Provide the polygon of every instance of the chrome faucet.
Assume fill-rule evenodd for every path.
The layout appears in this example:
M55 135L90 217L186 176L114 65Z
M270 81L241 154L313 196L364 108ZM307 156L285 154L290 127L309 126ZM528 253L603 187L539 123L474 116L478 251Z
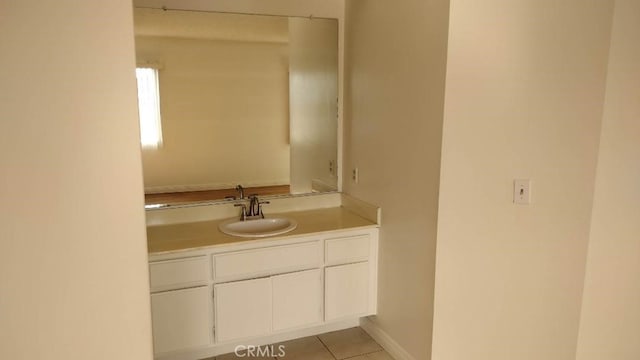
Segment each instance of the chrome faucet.
M239 199L244 199L244 188L239 184L238 184L235 189L239 194Z

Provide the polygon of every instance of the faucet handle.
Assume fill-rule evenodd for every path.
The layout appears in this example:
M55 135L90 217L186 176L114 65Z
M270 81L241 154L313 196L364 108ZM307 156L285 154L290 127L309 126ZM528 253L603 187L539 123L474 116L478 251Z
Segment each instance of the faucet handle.
M249 205L247 211L247 216L251 217L256 216L260 214L259 206L260 202L256 193L251 195L249 195L248 199L250 200Z
M255 215L259 215L262 218L264 218L264 214L262 209L262 205L266 204L270 204L270 201L263 201L265 202L258 201L258 214Z

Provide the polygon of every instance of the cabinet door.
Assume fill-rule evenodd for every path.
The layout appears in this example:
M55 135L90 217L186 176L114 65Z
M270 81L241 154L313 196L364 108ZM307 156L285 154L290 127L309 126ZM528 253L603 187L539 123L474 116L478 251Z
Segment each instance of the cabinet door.
M273 305L273 329L277 331L320 323L322 319L322 281L320 268L312 270L281 275L272 277Z
M330 267L325 268L325 320L328 321L342 318L352 316L364 315L368 310L369 283L369 266L368 262L357 263Z
M209 345L211 341L211 329L210 292L208 286L157 293L151 295L154 353L160 353L182 349Z
M215 285L214 294L216 313L215 319L216 325L215 329L217 341L221 342L267 334L271 331L272 319L272 305L271 278L258 279L234 282Z

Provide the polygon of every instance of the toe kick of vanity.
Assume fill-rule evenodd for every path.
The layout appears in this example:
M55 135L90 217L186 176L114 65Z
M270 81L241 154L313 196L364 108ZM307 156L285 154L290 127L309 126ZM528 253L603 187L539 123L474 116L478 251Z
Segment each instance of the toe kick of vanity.
M173 253L151 254L149 263L151 292L154 350L156 359L195 359L231 352L239 345L263 345L357 325L359 317L376 314L378 246L378 229L376 225L356 228L230 244Z

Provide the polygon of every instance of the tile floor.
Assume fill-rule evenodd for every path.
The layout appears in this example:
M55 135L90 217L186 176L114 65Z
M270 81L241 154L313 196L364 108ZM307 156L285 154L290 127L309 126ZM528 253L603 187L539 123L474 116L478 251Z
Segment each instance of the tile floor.
M235 359L258 360L341 360L345 359L354 360L392 360L394 359L364 331L359 327L355 327L347 329L289 341L273 345L273 352L278 355L280 345L284 346L283 348L285 355L281 357L251 357L247 354L243 357L237 356L233 353L218 356L214 358L203 359L206 360L231 360Z

